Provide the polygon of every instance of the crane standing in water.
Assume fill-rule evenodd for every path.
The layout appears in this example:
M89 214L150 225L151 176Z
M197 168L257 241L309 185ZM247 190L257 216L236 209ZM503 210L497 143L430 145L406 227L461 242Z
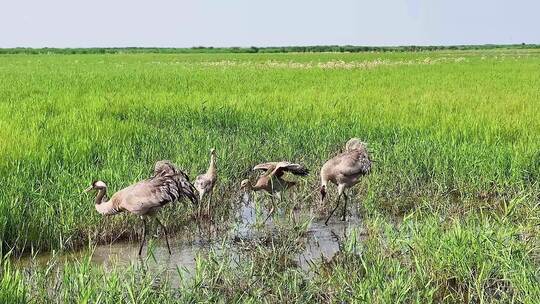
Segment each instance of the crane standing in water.
M98 212L103 215L112 215L127 211L141 217L143 225L143 229L142 238L138 254L141 255L146 239L146 218L149 216L154 216L158 223L163 229L165 234L169 255L171 252L167 229L157 216L158 210L167 204L178 200L184 197L196 203L197 199L193 185L189 181L188 176L168 161L158 161L154 167L153 176L148 179L138 182L119 191L112 195L109 200L106 195L107 191L107 185L102 181L94 181L90 187L85 192L96 190L95 207Z
M217 180L216 156L216 152L213 147L210 151L210 163L207 172L196 177L194 184L194 186L197 190L199 194L199 200L201 204L205 196L207 195L209 196L206 209L207 214L211 213L210 212L210 207L212 199L213 190ZM199 214L200 212L200 205L199 207Z
M321 169L320 175L321 181L320 191L321 201L323 204L327 191L328 180L337 186L338 194L336 205L329 215L325 222L325 226L339 205L341 196L344 196L344 205L342 215L342 221L344 221L346 216L348 198L345 192L346 188L351 188L359 182L361 177L370 173L372 162L367 150L367 145L356 138L351 138L346 144L344 152L332 158L325 163Z

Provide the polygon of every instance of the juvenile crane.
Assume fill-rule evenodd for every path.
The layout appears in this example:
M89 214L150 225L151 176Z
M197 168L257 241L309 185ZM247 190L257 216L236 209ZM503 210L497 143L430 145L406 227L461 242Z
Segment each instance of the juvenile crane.
M296 182L286 180L282 178L285 172L289 172L295 175L301 176L305 176L309 174L309 170L300 164L291 163L286 161L280 162L271 162L259 164L254 167L253 170L262 170L266 172L258 178L257 182L253 185L248 178L241 182L241 188L245 191L259 191L263 190L270 194L272 199L272 207L266 220L273 214L275 208L273 196L278 195L281 199L281 192L282 192L294 186Z
M138 182L119 191L112 195L109 200L106 195L107 191L107 185L102 181L94 181L90 187L85 192L96 190L95 207L98 212L103 215L112 215L127 211L133 214L141 217L143 225L143 233L138 255L141 255L146 239L146 216L154 216L158 224L163 228L165 235L169 254L171 254L167 228L165 226L156 215L158 210L165 205L178 200L184 197L196 203L197 199L193 185L189 182L189 178L185 173L178 169L170 161L159 161L155 164L153 175L148 179Z
M325 222L325 226L339 205L341 196L344 196L344 205L342 215L342 221L344 221L346 216L347 204L348 198L345 192L346 188L351 188L359 182L361 177L370 173L372 162L367 150L367 145L356 138L351 138L346 144L344 152L328 160L323 166L320 173L321 183L320 191L321 203L323 203L327 192L328 180L337 186L338 195L335 208L331 212Z
M208 195L207 207L206 211L208 215L210 211L210 207L212 199L213 189L217 180L216 156L216 152L213 147L210 151L210 163L207 172L196 177L194 184L194 186L197 190L199 194L199 200L201 204L206 195ZM200 213L200 207L199 210Z

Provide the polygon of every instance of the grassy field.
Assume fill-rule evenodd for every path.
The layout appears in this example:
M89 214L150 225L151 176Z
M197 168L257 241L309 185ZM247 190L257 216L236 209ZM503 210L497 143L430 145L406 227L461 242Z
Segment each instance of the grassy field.
M261 161L284 159L305 163L314 173L296 190L298 207L307 208L317 204L318 170L327 158L335 154L349 137L359 137L368 143L375 161L373 174L358 186L353 199L363 215L368 236L364 244L350 243L339 256L321 267L310 281L298 270L274 262L284 250L297 245L295 233L284 231L281 249L274 252L261 244L242 271L213 264L212 259L201 259L200 279L179 287L162 286L128 293L130 278L144 278L136 268L107 271L80 262L66 266L63 273L48 274L40 268L30 277L4 261L0 289L0 300L15 297L24 300L82 301L86 298L108 302L140 296L155 300L257 301L262 295L272 301L312 301L331 302L355 296L358 301L385 302L395 299L405 302L427 301L516 302L538 303L540 297L540 51L536 50L492 50L488 51L447 51L408 53L225 54L1 55L0 62L0 238L3 254L19 255L27 252L76 249L87 244L134 237L137 218L126 216L104 221L94 209L92 198L80 193L94 179L106 180L112 192L148 176L155 160L170 159L194 177L206 169L210 147L218 148L220 181L216 214L224 216L237 202L238 183L247 176L251 167ZM162 215L174 231L192 221L192 208L171 207ZM240 289L235 281L251 282L258 277L264 278ZM42 291L39 298L28 288L29 284ZM51 294L51 286L60 286L59 292ZM89 294L73 293L80 288Z

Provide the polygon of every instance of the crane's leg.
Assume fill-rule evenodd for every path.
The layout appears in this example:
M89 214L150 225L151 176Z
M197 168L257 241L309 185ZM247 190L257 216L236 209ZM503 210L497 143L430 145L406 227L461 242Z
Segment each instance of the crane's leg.
M296 204L296 197L297 199L296 193L293 193L293 197L291 201L292 201L289 205L289 218L292 219L293 224L296 225L296 223L294 211Z
M278 193L277 191L276 196L279 201L277 206L276 204L275 207L273 207L279 211L279 208L283 208L283 192L281 191L279 192Z
M138 255L140 256L142 252L142 250L146 240L146 221L145 217L141 217L143 224L143 228L142 239L141 241Z
M201 217L202 209L201 207L203 202L203 199L205 195L204 194L206 193L202 192L200 194L198 205L197 217L199 218Z
M210 208L212 199L213 191L209 193L209 198L207 204L206 212L209 216L210 212Z
M336 202L336 206L335 207L331 212L327 218L325 222L325 224L326 226L328 222L331 217L336 210L339 206L340 200L341 195L338 195Z
M156 219L158 223L162 228L164 231L165 236L168 249L169 254L171 255L171 250L168 238L168 231L165 225L161 222L157 216L156 215Z
M269 196L271 197L271 205L272 205L271 209L268 214L267 218L265 219L264 223L266 223L268 219L272 216L275 210L275 204L273 195Z
M344 205L342 213L342 217L341 220L344 221L345 221L346 217L347 207L348 197L344 191L343 195L344 199Z
M333 209L328 217L325 222L325 224L326 226L329 220L333 214L337 209L339 206L341 196L344 194L344 186L342 185L338 185L338 195L336 205L334 209Z

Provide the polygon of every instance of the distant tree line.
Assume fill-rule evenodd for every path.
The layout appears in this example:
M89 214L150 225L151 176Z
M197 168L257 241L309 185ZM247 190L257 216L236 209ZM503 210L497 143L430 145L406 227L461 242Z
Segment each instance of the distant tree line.
M320 46L295 46L273 47L230 47L226 48L206 47L201 46L189 48L171 48L137 47L103 48L0 48L0 54L106 54L129 53L278 53L301 52L410 52L425 51L448 50L476 50L506 48L523 49L540 48L540 44L523 44L499 45L495 44L477 45L430 46L395 46L391 47L365 46L354 46L350 45L340 46L336 45Z

